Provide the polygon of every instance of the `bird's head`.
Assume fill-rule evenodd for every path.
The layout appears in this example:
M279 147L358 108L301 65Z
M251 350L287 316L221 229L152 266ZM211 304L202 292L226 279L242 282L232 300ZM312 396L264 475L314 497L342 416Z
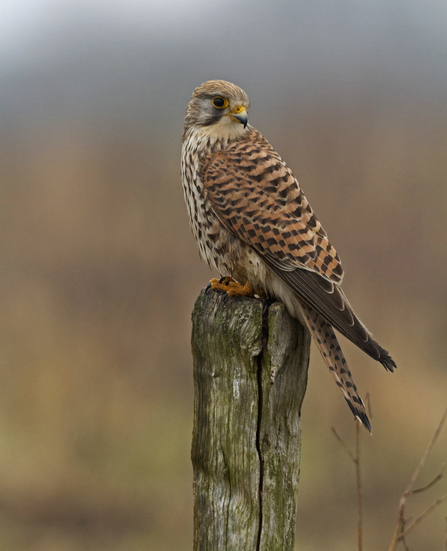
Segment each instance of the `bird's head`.
M239 87L229 82L218 80L214 80L203 83L195 90L188 105L185 118L184 135L190 128L194 128L202 134L219 138L234 139L242 135L247 130L249 101L246 93Z

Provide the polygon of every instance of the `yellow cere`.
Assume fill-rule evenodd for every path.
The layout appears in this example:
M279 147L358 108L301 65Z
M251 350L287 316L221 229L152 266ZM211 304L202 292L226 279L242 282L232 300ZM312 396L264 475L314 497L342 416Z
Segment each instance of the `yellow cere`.
M243 106L239 106L234 110L234 114L238 114L244 111L246 111L246 108Z

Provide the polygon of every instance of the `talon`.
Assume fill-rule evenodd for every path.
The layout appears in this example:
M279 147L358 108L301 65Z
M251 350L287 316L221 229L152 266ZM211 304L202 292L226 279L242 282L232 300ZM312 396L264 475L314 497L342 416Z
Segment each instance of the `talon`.
M229 289L227 292L229 297L238 296L246 296L253 297L254 295L254 291L250 281L247 281L245 285L243 286L235 282L229 284Z
M212 290L218 290L223 292L226 293L229 291L230 286L236 283L230 276L224 276L219 279L214 278L210 280L209 284L210 284Z
M229 276L222 276L219 280L219 284L223 284L228 285L232 282L236 283L235 282L235 280Z
M214 278L209 281L210 288L214 291L218 291L227 292L228 288L224 283L221 283L221 279L218 279Z
M218 279L214 278L210 280L209 284L212 290L217 290L221 291L225 293L230 297L237 296L245 296L254 297L254 292L253 287L248 280L245 285L242 285L229 276L225 276Z

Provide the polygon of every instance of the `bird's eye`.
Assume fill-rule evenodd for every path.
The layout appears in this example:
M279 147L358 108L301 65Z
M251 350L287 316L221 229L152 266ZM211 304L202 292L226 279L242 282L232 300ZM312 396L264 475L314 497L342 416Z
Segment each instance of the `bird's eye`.
M223 109L227 107L228 105L228 100L222 97L218 96L217 96L213 98L212 103L213 106L218 109Z

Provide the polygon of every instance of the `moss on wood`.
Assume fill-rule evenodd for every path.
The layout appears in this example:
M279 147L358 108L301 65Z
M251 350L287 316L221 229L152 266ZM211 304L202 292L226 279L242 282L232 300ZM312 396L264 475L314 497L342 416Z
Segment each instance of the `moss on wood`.
M276 303L263 313L263 302L257 299L243 298L225 299L221 293L203 290L197 299L193 313L192 347L194 362L194 381L195 395L192 455L194 474L194 551L293 551L301 440L300 411L306 385L310 343L309 334L298 321L290 317L282 304Z

